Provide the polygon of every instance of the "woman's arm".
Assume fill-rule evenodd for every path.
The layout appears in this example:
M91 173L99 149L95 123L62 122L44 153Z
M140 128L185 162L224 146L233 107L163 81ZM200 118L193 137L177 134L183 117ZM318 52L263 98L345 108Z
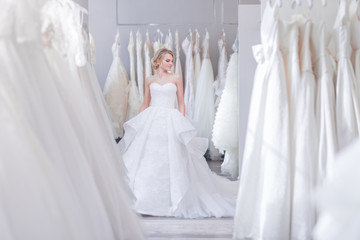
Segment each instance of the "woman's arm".
M149 107L151 98L150 92L150 88L149 88L151 80L150 81L150 77L147 77L145 80L145 90L144 99L142 104L140 108L140 112L141 112L148 107Z
M175 80L177 87L177 98L179 111L185 116L185 108L183 92L183 82L181 76L177 74L175 77L177 79Z

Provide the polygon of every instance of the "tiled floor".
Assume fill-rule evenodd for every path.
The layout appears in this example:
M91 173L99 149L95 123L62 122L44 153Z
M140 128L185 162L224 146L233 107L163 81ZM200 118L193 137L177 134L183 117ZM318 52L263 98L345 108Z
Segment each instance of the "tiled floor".
M177 240L214 239L219 240L232 239L233 218L221 218L191 219L168 218L164 217L159 217L143 216L142 221L147 239L152 240ZM208 161L209 166L212 170L220 175L221 169L221 161Z

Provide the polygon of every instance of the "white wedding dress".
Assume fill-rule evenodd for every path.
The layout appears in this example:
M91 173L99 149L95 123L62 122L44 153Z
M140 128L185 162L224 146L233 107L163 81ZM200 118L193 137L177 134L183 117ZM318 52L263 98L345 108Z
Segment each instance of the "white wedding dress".
M129 95L128 102L128 106L126 118L128 120L137 115L140 109L141 103L141 101L138 88L136 83L135 64L134 48L135 46L133 34L131 31L129 39L128 49L130 60L130 82L128 88Z
M227 70L225 85L215 117L213 128L212 140L216 148L223 152L225 151L225 156L221 168L222 172L229 174L233 177L238 177L239 173L238 141L239 136L238 135L239 106L238 101L238 54L237 47L234 43L233 47L234 53L231 55Z
M194 56L194 73L195 71L194 80L194 93L196 97L196 95L197 85L200 73L201 67L200 49L200 35L198 31L196 29L195 35L195 39L193 52Z
M195 99L194 86L194 81L195 75L194 68L193 49L192 36L192 32L190 35L186 37L182 43L182 48L186 57L185 73L184 90L184 94L185 112L186 116L190 119L194 119L194 103Z
M214 146L213 142L211 141L212 137L212 133L215 115L215 109L214 105L215 99L215 94L213 86L214 81L214 77L212 64L210 59L209 50L209 46L210 36L207 31L203 40L202 47L203 59L201 69L199 75L195 99L194 112L194 119L198 133L198 136L207 138L209 141L209 155L210 159L215 160L220 160L221 158L218 150Z
M336 92L336 118L339 150L343 148L360 135L359 134L360 114L358 93L357 90L359 86L356 81L355 73L350 59L352 50L350 40L351 40L350 25L348 13L348 4L347 0L341 0L336 21L335 20L334 32L334 36L337 47L337 69Z
M358 98L360 102L360 5L359 1L353 1L353 4L355 4L354 12L352 16L351 17L351 24L350 28L351 38L351 44L353 51L351 60L352 60L353 67L355 72L356 79L356 83L358 87L357 92Z
M236 197L238 183L218 176L210 170L203 155L207 149L208 139L196 137L196 131L189 120L182 115L178 110L174 108L177 88L175 84L169 83L162 85L152 82L150 86L151 100L150 106L138 115L124 124L125 132L124 138L119 143L123 156L123 160L128 170L129 184L135 196L135 208L138 213L159 216L171 216L189 218L234 216Z
M181 76L179 77L183 77L182 74L182 70L180 56L180 49L179 38L179 34L177 30L175 33L175 73L179 75Z
M338 145L336 125L335 104L336 64L334 59L329 53L328 47L330 39L330 37L328 33L324 22L316 24L312 24L311 42L312 48L312 59L314 72L317 84L316 115L318 135L318 150L317 173L317 181L319 184L328 176L333 172L334 157L338 149Z
M166 34L165 44L164 42L164 47L172 51L173 51L173 41L172 32L171 34L170 29L167 36ZM175 64L172 67L171 72L174 73L175 71ZM175 62L175 58L174 61Z
M222 33L220 38L218 41L219 56L218 63L218 73L215 79L214 85L216 98L215 101L215 106L217 110L217 108L220 102L222 92L225 86L226 77L226 73L228 62L227 56L226 45L225 33Z
M138 30L136 34L136 54L137 62L136 60L137 70L137 84L139 92L140 100L142 102L144 98L144 68L142 54L142 36L139 30Z
M316 220L315 204L313 202L313 194L315 190L318 153L318 130L315 116L316 98L316 84L315 77L312 71L312 65L310 43L312 24L310 20L301 15L294 15L293 18L298 25L299 39L300 79L294 79L298 81L296 90L297 94L295 99L297 108L294 116L293 139L293 178L291 226L291 239L311 239L312 233Z
M2 146L0 153L1 175L0 180L1 212L5 213L1 218L5 231L0 232L0 239L10 239L4 234L9 229L12 239L101 239L105 237L115 240L110 223L89 165L85 157L71 123L71 118L64 104L63 95L57 84L58 77L52 72L43 53L40 32L40 6L39 2L20 0L2 2L0 12L0 48L1 98L1 136L8 139L1 138Z
M284 32L280 35L278 15L278 7L271 7L267 0L261 23L261 37L262 45L258 45L253 48L255 57L258 63L255 75L250 107L240 184L235 218L233 239L289 239L290 233L290 220L291 185L290 171L291 157L290 118L288 92L288 86L284 64L283 56L280 50L280 41L286 41L287 47L298 40L289 37L294 35Z
M103 93L106 101L114 117L117 121L119 125L120 129L120 138L124 137L123 136L123 125L126 119L127 110L128 106L128 88L129 82L128 75L120 57L121 55L120 51L121 47L120 38L119 33L117 33L112 48L113 57L113 61L110 67L104 87Z
M144 45L144 65L145 71L144 69L145 76L144 80L145 79L150 76L152 75L152 68L151 63L150 50L151 48L149 34L150 33L146 32L146 37Z

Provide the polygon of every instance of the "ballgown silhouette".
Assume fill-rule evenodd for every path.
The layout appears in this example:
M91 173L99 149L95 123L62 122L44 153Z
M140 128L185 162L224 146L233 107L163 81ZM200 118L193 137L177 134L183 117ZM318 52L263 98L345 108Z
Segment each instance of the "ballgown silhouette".
M124 124L125 132L124 138L119 143L123 156L123 160L128 170L129 184L135 196L135 209L138 213L160 216L170 216L190 218L234 216L236 197L238 183L218 176L210 170L203 155L207 149L208 139L196 137L196 131L190 121L174 108L177 89L176 85L172 83L160 84L153 82L150 86L151 101L150 106L129 121Z

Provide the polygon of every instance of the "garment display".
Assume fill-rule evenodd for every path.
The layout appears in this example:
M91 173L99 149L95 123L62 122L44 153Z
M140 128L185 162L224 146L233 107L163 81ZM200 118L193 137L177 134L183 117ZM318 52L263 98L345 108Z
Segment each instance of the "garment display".
M194 92L196 96L196 94L197 84L200 73L201 66L200 49L200 35L198 31L196 29L195 33L194 50L193 48L194 60L194 73L195 71L194 80Z
M335 22L334 31L334 37L337 47L337 68L336 91L336 117L338 140L339 148L340 150L350 143L353 140L359 136L360 116L359 100L357 91L358 87L353 66L350 60L351 55L350 32L350 26L348 8L348 0L341 0L337 17Z
M70 0L65 6L62 1L40 1L20 0L2 2L0 12L0 73L2 77L0 80L1 118L3 125L0 129L4 148L0 152L1 157L0 186L1 198L0 239L143 239L143 234L137 217L130 207L130 200L132 196L125 183L125 166L121 164L112 133L110 119L104 117L94 110L100 107L97 100L91 101L87 89L93 90L94 77L88 57L89 39L83 36L81 17L83 9ZM85 79L79 70L79 66L86 67L89 78Z
M226 71L228 63L226 45L225 33L223 31L222 33L219 40L218 41L219 57L218 62L218 71L217 75L215 79L214 85L216 97L215 102L216 109L220 102L222 92L225 86L226 76Z
M129 79L125 68L120 57L121 55L120 50L121 46L119 33L117 33L112 47L113 61L110 67L104 87L103 93L106 101L113 115L117 121L119 125L120 129L120 134L119 138L123 136L123 125L126 119L127 110L128 106L128 91Z
M136 37L136 55L137 61L136 59L137 67L136 69L137 73L137 84L139 92L140 100L142 102L144 98L144 68L142 54L142 37L140 32L138 31L137 30Z
M234 53L231 55L226 74L226 81L225 85L215 117L213 129L212 140L216 148L225 153L224 161L221 166L222 172L230 174L233 177L238 177L239 173L239 167L238 146L239 142L238 129L239 115L238 92L238 51L235 43L233 46Z
M135 68L135 64L134 47L135 47L134 38L132 33L131 31L129 40L128 49L130 60L130 80L128 88L129 96L128 102L128 106L126 118L128 120L137 115L140 109L141 103L140 95L139 92L138 88L136 84Z
M198 133L198 136L206 138L209 140L209 151L210 159L215 160L220 160L220 155L218 151L214 146L211 140L212 136L213 125L215 116L215 106L214 108L215 95L213 85L214 81L214 77L212 64L210 60L209 47L210 36L208 32L206 32L203 41L202 45L202 49L203 59L197 85L197 93L195 97L194 114L194 121L195 121Z
M186 57L185 71L184 90L184 98L186 115L189 119L193 119L194 115L194 100L195 96L194 89L194 82L195 74L194 69L193 48L192 37L192 33L190 32L188 36L183 40L182 44L182 48Z
M177 88L174 83L159 84L153 81L150 85L151 105L135 117L124 124L125 132L124 138L119 143L123 156L123 160L128 170L129 184L135 195L135 208L138 213L157 216L170 216L190 218L233 216L235 209L236 195L239 182L232 182L225 178L218 176L210 170L203 155L207 149L208 139L196 137L196 131L190 121L174 108Z
M144 45L144 57L145 75L145 79L150 76L152 75L151 57L150 56L150 47L151 49L149 34L150 33L146 32L146 37Z
M280 51L280 41L288 47L293 41L297 42L289 32L284 32L280 35L280 24L277 7L271 7L267 1L261 24L261 45L254 47L254 55L258 63L255 76L250 108L243 162L236 212L234 219L234 239L254 238L261 239L289 239L290 231L291 174L290 170L291 162L290 113L289 109L288 86L282 53Z

